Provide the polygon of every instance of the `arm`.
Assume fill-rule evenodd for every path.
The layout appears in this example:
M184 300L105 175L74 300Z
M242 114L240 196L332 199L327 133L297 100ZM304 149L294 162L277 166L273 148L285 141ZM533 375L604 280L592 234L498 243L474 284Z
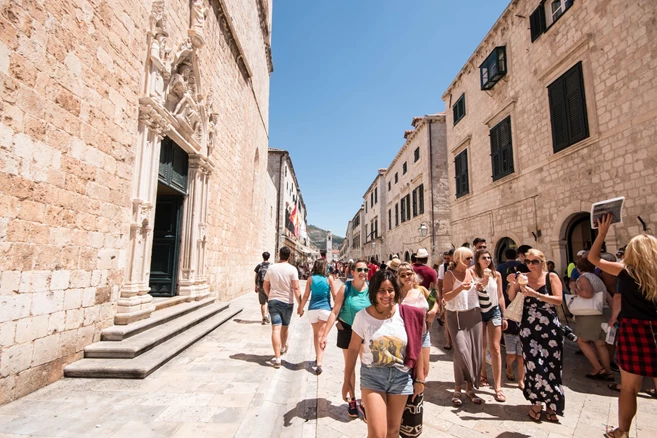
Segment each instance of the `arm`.
M618 321L618 317L621 311L621 301L622 303L621 295L620 293L616 293L613 297L612 306L612 315L608 323L609 326L614 326Z
M301 304L301 297L300 292L299 281L298 279L296 280L292 280L291 287L292 285L293 292L298 303Z
M325 348L328 335L338 316L343 304L344 298L345 286L343 285L337 293L335 297L335 304L329 316L325 326L324 332L320 333L319 342L320 347L323 351Z
M254 278L255 286L255 292L257 293L259 292L258 287L258 269L256 266L255 275L255 280Z
M585 276L580 276L576 282L576 287L577 295L587 299L593 298L594 292L593 288L589 280Z
M534 297L540 301L542 301L552 305L561 305L563 299L562 296L562 287L561 282L557 274L550 272L549 279L551 287L552 295L543 294L538 292L527 286L523 288L523 291L526 295Z
M312 277L307 280L306 285L306 286L303 297L301 300L298 311L297 313L301 316L303 313L303 308L304 310L306 304L309 299L311 291Z
M600 258L601 249L604 242L614 216L610 214L604 214L601 219L597 221L598 227L598 234L588 254L588 260L603 271L615 276L618 276L623 269L624 265L621 263L607 261Z
M519 286L516 279L516 275L512 273L507 276L508 287L507 292L510 301L513 301L519 290Z
M451 271L445 272L443 297L446 301L450 301L463 291L466 290L465 285L463 284L455 288L454 287L454 281L455 277ZM467 273L466 276L467 279Z
M413 383L413 396L412 400L414 401L417 396L422 393L425 389L425 384L426 372L424 368L424 361L421 354L415 365L414 369L415 379Z
M504 315L505 307L506 307L505 300L503 292L502 277L500 273L496 271L494 271L495 278L497 285L498 302L502 315ZM503 318L502 325L502 330L505 331L508 327L508 321Z
M269 297L271 285L269 281L267 280L266 279L263 283L263 288L267 296L268 297Z
M336 288L336 284L335 280L331 277L330 276L328 280L330 291L330 292L334 301L336 300L336 297L337 293L335 289Z
M343 400L349 400L348 396L355 397L355 391L351 384L351 380L355 369L356 362L363 340L356 332L352 332L351 340L345 358L344 381L342 389L342 394Z

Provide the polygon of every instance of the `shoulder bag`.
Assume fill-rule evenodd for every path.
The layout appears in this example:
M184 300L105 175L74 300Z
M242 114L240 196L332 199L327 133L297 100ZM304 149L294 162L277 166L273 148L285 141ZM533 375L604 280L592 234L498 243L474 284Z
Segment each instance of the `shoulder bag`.
M570 295L566 298L568 311L576 316L603 315L603 304L605 297L605 291L594 293L593 298L585 298L574 294Z

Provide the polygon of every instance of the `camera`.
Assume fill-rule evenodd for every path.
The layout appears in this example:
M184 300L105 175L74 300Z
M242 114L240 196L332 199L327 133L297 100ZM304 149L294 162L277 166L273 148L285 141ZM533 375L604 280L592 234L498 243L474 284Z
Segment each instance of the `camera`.
M571 341L575 343L579 340L577 336L569 326L562 326L563 336L564 336Z

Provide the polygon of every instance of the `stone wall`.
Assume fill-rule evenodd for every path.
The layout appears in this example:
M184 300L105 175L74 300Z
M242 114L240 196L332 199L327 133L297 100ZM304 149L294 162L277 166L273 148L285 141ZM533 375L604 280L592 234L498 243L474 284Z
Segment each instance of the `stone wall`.
M655 2L577 1L539 38L531 42L528 18L537 5L535 1L512 1L443 96L447 110L447 131L449 158L452 240L457 246L478 236L487 238L491 249L504 237L539 248L557 263L557 269L566 267L567 226L576 215L590 211L591 203L618 196L626 196L624 224L613 227L615 233L606 241L611 252L642 230L637 217L641 217L653 233L657 228L657 214L653 208L657 199L657 149L654 136L657 114L657 64L652 42L657 36L654 24L656 9ZM547 87L578 62L582 63L589 130L589 137L554 154ZM498 181L492 182L489 130L510 114L511 120L514 172ZM506 46L508 74L489 91L481 91L479 67L496 46ZM454 157L464 149L468 150L470 192L456 200ZM464 92L466 99L466 115L454 126L452 107Z
M12 400L61 377L63 366L81 357L83 347L99 339L100 330L112 323L121 286L125 278L132 211L132 193L138 132L139 98L143 93L151 0L102 2L22 1L6 0L0 12L0 247L4 255L0 264L0 403ZM210 157L216 167L209 180L207 261L210 291L224 301L252 288L252 270L262 251L267 197L272 195L271 182L267 174L269 71L256 3L246 5L236 0L221 0L250 70L251 80L247 80L235 52L236 44L217 20L218 0L206 3L209 13L205 25L206 44L199 58L199 69L204 88L213 90L218 114L218 143ZM178 43L186 38L190 20L189 0L165 0L165 12L169 39Z

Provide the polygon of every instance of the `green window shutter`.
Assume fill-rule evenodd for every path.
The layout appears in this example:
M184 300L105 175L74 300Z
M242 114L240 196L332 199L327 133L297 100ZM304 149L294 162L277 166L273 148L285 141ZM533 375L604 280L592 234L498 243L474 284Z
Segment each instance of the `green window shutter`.
M172 188L181 193L187 194L188 172L188 154L170 139L166 136L161 143L160 158L158 172L158 178L160 182L167 186Z
M584 91L582 69L581 62L576 65L564 75L564 88L568 126L568 130L569 144L574 144L588 137L589 135Z
M419 193L419 213L422 214L424 213L424 188L422 183L419 187L418 191Z
M545 32L546 28L545 11L543 2L535 10L530 16L530 27L531 41L534 42L541 34Z
M564 84L563 77L561 77L548 86L550 112L553 141L553 149L555 153L566 148L568 145L567 120L566 105L564 99Z
M413 206L412 207L413 217L416 217L418 213L417 196L417 189L415 189L412 193Z

